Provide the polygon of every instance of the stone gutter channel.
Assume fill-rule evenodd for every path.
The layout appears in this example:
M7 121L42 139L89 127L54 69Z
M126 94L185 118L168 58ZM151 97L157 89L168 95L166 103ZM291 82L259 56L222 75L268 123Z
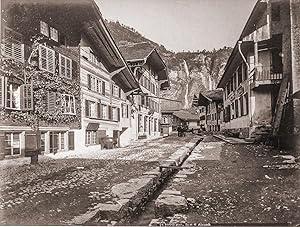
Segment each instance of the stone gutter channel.
M100 203L82 215L77 216L67 223L70 225L120 225L128 223L133 216L140 212L144 205L152 198L155 193L157 193L173 174L175 174L180 167L190 155L194 149L203 139L199 137L195 137L191 141L180 148L167 159L167 160L159 162L159 166L145 173L140 177L131 179L124 183L117 184L111 188L111 193L113 198L112 201L104 203Z

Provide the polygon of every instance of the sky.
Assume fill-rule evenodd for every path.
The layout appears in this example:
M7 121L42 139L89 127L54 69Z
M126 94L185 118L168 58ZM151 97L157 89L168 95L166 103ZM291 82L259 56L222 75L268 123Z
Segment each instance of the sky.
M214 48L218 49L227 46L233 47L238 39L257 0L95 0L99 7L104 18L109 20L118 21L122 24L132 27L147 38L153 41L163 45L169 50L177 52L182 51L212 50Z

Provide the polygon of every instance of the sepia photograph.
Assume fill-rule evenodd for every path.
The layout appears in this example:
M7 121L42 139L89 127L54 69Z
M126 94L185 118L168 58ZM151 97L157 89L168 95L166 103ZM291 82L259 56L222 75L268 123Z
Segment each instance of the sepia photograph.
M300 226L300 0L0 0L0 226Z

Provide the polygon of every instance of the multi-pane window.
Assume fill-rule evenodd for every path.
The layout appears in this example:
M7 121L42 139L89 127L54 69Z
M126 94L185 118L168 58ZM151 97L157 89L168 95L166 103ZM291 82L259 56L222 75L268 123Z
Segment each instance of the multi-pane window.
M97 132L95 131L86 131L86 145L93 145L97 144Z
M23 62L24 60L24 44L22 44L22 36L20 33L16 32L11 29L7 27L4 27L4 38L2 46L2 54L7 57L12 58L19 61Z
M119 108L115 107L112 107L112 120L115 121L119 121Z
M4 102L5 103L5 107L11 109L28 110L32 110L33 108L33 97L32 84L22 84L22 85L10 82L9 80L5 80L4 77L0 77L0 106L4 106ZM6 92L6 95L4 95L4 92Z
M8 82L6 92L6 108L17 109L21 109L20 96L20 85L16 84L15 84Z
M47 23L42 21L40 21L40 30L41 34L42 34L48 37L49 35L49 27Z
M4 151L6 155L17 155L21 154L20 137L20 133L5 133L5 140L4 138L5 148L4 146L5 151Z
M88 75L88 88L91 90L101 94L105 94L105 82L98 78L98 77L88 74L87 77Z
M47 72L54 73L55 71L55 54L54 50L51 49L46 47L47 46L40 45L39 48L39 68L42 70L49 71Z
M87 108L88 113L88 117L95 118L97 117L96 104L95 102L89 101L88 102Z
M118 86L113 84L112 85L112 95L116 97L120 97L120 91Z
M108 106L103 104L101 104L101 114L102 114L101 118L104 119L108 119Z
M75 97L71 95L65 94L62 95L63 107L63 113L68 114L75 114Z
M71 79L72 77L72 60L70 58L63 56L65 55L59 54L59 71L61 76Z
M50 27L50 38L53 40L57 42L59 41L58 38L58 30L52 27Z

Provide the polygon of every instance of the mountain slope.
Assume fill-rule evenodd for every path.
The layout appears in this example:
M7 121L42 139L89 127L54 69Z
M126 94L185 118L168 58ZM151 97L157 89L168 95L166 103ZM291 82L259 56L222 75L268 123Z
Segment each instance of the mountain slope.
M227 60L232 50L230 47L226 47L216 50L215 49L210 51L205 50L196 52L180 52L176 53L169 51L162 45L156 43L144 37L134 29L116 22L110 21L105 21L110 31L118 46L128 45L132 45L145 42L156 48L168 67L169 72L170 84L171 85L169 90L163 92L166 97L181 101L183 106L186 108L190 107L194 94L198 95L200 91L203 91L215 88L222 75Z

